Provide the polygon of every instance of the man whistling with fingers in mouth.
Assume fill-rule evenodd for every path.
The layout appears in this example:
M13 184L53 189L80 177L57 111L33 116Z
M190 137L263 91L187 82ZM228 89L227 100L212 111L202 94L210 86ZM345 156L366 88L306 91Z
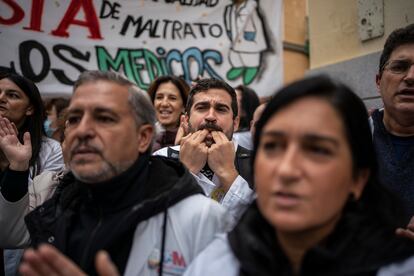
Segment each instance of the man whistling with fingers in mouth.
M180 146L162 149L153 154L171 156L171 151L177 151L176 156L193 174L208 196L218 201L229 209L236 221L253 197L253 191L249 186L246 178L237 164L240 156L244 156L245 162L249 160L250 152L231 140L234 131L238 128L239 122L236 93L233 88L223 81L215 79L200 79L191 89L186 108L186 114L182 123L187 131L187 135L182 138Z

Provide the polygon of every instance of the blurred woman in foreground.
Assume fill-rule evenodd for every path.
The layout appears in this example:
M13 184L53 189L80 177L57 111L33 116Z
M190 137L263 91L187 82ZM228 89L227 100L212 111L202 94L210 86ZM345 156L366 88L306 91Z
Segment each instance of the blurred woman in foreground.
M414 275L414 241L397 238L394 230L404 222L393 196L378 182L376 159L366 110L361 100L346 87L323 77L314 77L291 84L283 89L269 102L257 124L254 139L254 175L257 199L247 211L233 231L218 238L201 253L187 270L185 275Z

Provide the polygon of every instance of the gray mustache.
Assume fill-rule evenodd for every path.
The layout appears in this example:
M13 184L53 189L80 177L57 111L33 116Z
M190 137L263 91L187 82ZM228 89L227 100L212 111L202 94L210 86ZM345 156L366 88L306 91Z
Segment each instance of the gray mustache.
M92 152L99 153L101 153L100 149L97 148L97 147L87 144L89 143L84 142L80 142L71 149L71 154L73 154L77 152L82 148L82 150L84 150L86 149Z

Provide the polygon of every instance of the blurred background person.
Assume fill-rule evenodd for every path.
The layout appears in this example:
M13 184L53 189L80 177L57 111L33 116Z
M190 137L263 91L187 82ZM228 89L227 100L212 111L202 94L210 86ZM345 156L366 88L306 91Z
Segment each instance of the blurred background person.
M253 149L253 139L256 128L256 125L262 114L265 108L267 103L264 103L257 107L253 115L253 118L250 123L250 127L251 141L251 149Z
M180 118L184 111L189 91L189 85L182 79L172 75L165 76L161 76L155 79L151 84L148 90L148 92L154 105L156 112L157 120L162 129L157 135L152 150L155 151L163 147L175 145L175 140L178 129L180 125Z
M52 98L46 103L46 107L47 117L44 123L45 132L47 136L56 140L62 143L63 139L64 119L64 115L65 111L69 104L69 99L61 98Z
M0 115L10 121L12 127L8 130L15 134L16 142L24 145L30 143L32 149L30 153L29 166L29 171L22 173L20 167L27 165L20 162L10 163L6 151L0 150L0 179L2 179L7 175L18 178L29 178L29 185L32 185L34 177L44 171L60 171L64 166L61 148L59 143L51 139L46 137L43 125L45 118L45 109L38 89L33 82L17 74L3 71L0 74ZM25 208L29 205L28 194L28 186L16 186L14 181L0 181L0 248L7 248L9 241L3 239L1 232L7 233L12 225L2 222L2 220L8 221L3 212L7 208ZM21 255L21 251L11 250L5 250L4 254L6 275L16 275L16 267Z
M377 275L414 275L414 242L408 239L401 239L395 235L395 229L404 222L399 202L378 180L378 168L365 106L359 98L348 88L325 77L314 77L296 82L282 89L267 105L256 127L253 157L255 183L257 199L249 208L233 231L226 235L221 235L202 252L188 269L185 275Z
M388 36L379 60L378 72L376 76L376 81L377 89L382 98L383 107L372 112L371 117L374 145L376 150L380 169L380 176L386 186L398 195L403 200L408 223L409 217L414 216L414 99L414 24L411 24L395 30Z
M238 130L233 134L233 139L239 144L245 148L252 150L252 138L250 132L250 125L253 118L253 115L256 109L260 104L259 98L254 90L246 86L240 85L235 88L237 99L238 107L240 118L240 122Z

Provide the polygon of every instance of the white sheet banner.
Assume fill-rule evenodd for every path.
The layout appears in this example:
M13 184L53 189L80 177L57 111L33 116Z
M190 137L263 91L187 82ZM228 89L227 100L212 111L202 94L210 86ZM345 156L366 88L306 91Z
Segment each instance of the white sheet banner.
M12 69L35 81L45 96L70 95L73 84L80 72L89 69L112 70L122 72L142 88L147 89L150 82L158 76L168 74L180 75L189 82L199 76L221 78L233 85L243 84L252 87L261 97L271 95L282 83L282 49L281 32L282 0L114 0L0 0L0 67Z

